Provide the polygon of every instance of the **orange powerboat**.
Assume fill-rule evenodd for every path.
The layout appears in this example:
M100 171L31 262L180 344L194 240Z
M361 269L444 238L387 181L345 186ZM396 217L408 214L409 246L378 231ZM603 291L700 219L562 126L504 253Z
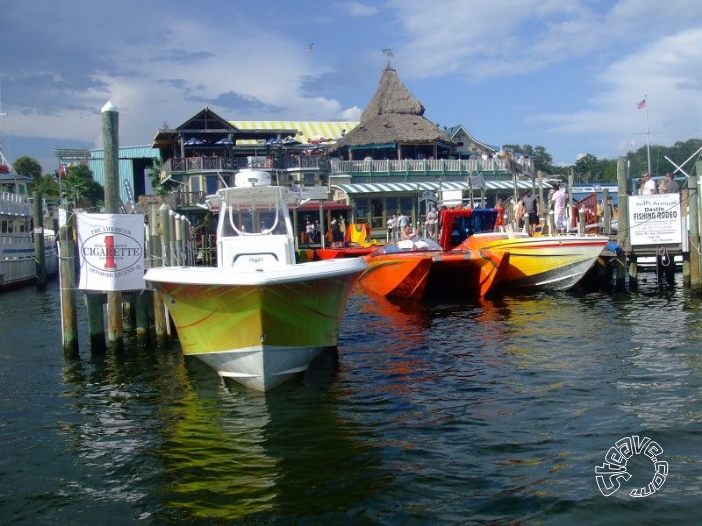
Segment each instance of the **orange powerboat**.
M362 274L359 281L366 290L379 295L394 298L416 300L431 297L481 297L487 294L507 268L509 261L509 253L503 251L475 250L447 251L431 239L402 240L401 241L381 247L364 257L369 266Z

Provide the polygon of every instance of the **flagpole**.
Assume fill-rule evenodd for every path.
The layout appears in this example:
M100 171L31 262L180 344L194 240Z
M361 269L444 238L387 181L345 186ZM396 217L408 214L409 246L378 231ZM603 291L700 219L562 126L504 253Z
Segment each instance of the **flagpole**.
M644 105L646 112L647 130L646 135L647 133L647 159L648 173L652 175L651 172L651 166L650 143L650 135L649 116L647 98L647 94L644 97Z

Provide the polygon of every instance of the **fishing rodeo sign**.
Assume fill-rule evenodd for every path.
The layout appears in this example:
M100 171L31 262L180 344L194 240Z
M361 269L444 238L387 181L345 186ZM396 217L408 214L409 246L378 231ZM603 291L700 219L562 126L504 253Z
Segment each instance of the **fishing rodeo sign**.
M643 196L630 196L628 201L629 207L629 222L631 230L631 245L653 245L680 244L682 240L682 222L680 196L677 192L673 194L658 194Z

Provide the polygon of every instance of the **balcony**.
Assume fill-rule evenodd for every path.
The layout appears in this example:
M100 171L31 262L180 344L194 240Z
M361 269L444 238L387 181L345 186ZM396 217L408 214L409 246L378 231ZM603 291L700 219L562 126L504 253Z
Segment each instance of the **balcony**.
M284 157L264 156L253 156L233 158L228 158L216 156L205 157L172 158L165 161L162 166L162 170L172 175L200 173L208 171L223 172L234 172L247 168L255 168L273 170L293 171L300 170L329 170L329 159L322 155L289 155Z
M530 159L520 159L516 160L500 158L482 159L459 160L455 159L391 160L358 160L346 161L337 159L331 160L331 175L350 174L355 182L372 182L378 179L400 181L415 180L421 176L434 179L438 177L443 177L447 180L464 178L470 174L489 176L512 176L513 170L524 175L533 175L533 165Z

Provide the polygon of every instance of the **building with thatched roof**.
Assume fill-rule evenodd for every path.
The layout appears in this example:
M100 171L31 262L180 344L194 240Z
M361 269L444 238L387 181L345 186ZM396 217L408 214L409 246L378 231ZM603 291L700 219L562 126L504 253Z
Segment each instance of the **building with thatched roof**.
M449 203L492 205L498 197L515 196L518 190L533 187L533 170L530 163L518 162L508 153L474 139L462 125L443 129L424 117L425 107L409 91L400 80L395 69L388 63L382 73L378 87L371 101L362 114L359 125L337 141L329 150L331 170L330 179L335 201L348 203L352 209L352 221L368 223L374 236L385 234L388 219L397 214L409 216L413 222L421 223L430 207Z
M382 73L376 93L362 114L360 124L345 135L329 150L329 154L343 156L349 159L400 159L447 158L456 145L438 126L424 117L425 108L400 81L394 68L389 63Z

